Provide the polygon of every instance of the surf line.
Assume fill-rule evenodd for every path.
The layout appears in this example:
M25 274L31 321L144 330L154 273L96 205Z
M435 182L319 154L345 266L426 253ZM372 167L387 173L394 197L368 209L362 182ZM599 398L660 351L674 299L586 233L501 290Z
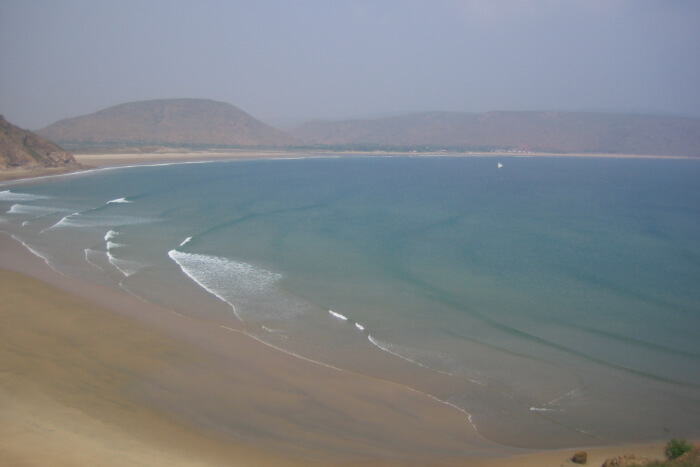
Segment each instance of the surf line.
M176 260L175 255L178 253L182 253L175 249L174 249L168 252L168 256L175 262L183 273L196 284L202 288L205 291L216 297L224 303L231 307L236 318L245 326L245 322L239 314L234 304L215 290L213 290L194 275L189 272L187 267ZM189 239L186 239L184 243Z
M313 359L298 354L273 344L254 334L248 329L247 324L238 314L234 304L220 295L214 292L188 272L186 267L185 267L172 257L179 251L175 250L168 251L168 256L176 262L183 273L205 290L229 305L233 310L234 314L243 326L242 330L237 329L221 324L218 327L227 331L243 335L248 337L262 344L280 352L305 361L337 371L394 385L400 387L448 406L461 412L466 415L469 423L473 430L482 438L488 439L480 433L476 425L473 421L472 416L468 411L448 401L443 400L431 394L419 390L410 386L389 380L367 375L341 368ZM345 321L350 321L347 317L339 313L328 310L330 315L337 319ZM364 327L355 323L356 327L364 332Z
M335 312L331 310L328 310L329 314L341 320L346 321L349 319L345 316L339 313Z
M430 399L438 403L444 404L465 414L470 425L477 435L481 436L483 439L488 440L479 430L474 421L471 413L451 402L439 398L435 396L404 384L363 374L349 370L341 368L297 354L268 342L252 334L249 331L236 329L220 324L217 326L225 330L246 336L262 344L280 352L302 360L340 372L349 374L360 377L378 381L397 386Z
M349 320L349 318L342 314L335 312L334 311L329 309L328 312L330 315L340 320L345 321L352 322L357 329L361 331L365 331L365 327L363 326L359 323L358 322Z
M126 204L131 203L133 202L128 200L124 197L116 199L114 199L106 202L106 204Z

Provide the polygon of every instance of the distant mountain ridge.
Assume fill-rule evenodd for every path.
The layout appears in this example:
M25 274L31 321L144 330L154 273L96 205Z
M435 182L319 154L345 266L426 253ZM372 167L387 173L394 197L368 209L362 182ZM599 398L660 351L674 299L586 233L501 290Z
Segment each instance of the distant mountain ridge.
M206 99L162 99L127 103L111 107L92 114L59 121L38 131L43 136L64 146L73 148L158 146L175 147L272 147L369 150L376 149L405 151L409 150L498 151L559 153L601 153L700 157L700 118L585 112L539 111L497 111L480 114L457 112L425 112L380 118L308 122L283 132L256 119L234 105Z
M700 156L700 119L662 116L549 111L511 112L498 111L481 114L453 112L424 112L386 118L308 122L287 131L307 145L361 147L454 149L483 151L496 150L555 153L600 153L683 156Z
M92 114L58 121L38 131L39 134L60 144L113 145L217 146L286 146L298 143L294 138L260 121L233 105L206 99L161 99L127 103L110 107Z
M23 129L8 122L4 117L0 114L0 170L23 168L33 169L42 168L79 167L73 155L51 142L28 130Z

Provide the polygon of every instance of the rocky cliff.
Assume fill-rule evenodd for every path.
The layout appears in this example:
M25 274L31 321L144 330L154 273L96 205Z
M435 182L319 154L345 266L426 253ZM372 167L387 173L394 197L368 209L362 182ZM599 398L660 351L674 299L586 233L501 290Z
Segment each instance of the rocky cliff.
M71 154L50 141L30 131L17 127L9 122L0 114L0 170L5 170L19 168L30 168L78 167L79 165Z

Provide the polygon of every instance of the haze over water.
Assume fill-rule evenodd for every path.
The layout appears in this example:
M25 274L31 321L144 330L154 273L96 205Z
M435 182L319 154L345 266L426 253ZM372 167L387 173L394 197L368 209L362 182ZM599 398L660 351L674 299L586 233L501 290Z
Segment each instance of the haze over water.
M700 164L693 160L504 158L500 169L494 157L334 158L223 162L113 169L0 188L0 230L9 232L61 272L120 288L178 312L240 329L280 349L317 362L406 384L461 409L482 434L497 442L532 447L552 447L697 435L700 416L700 180Z

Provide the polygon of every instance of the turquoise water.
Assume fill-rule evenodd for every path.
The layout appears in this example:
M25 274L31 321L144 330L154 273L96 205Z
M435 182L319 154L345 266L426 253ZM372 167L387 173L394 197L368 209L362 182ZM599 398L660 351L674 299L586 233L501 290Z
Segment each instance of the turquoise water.
M181 313L244 330L262 341L303 358L405 384L463 410L481 433L498 442L533 448L700 436L700 247L700 160L502 158L503 168L491 157L330 158L221 162L113 169L0 187L0 228L23 242L56 269L83 279L120 288Z

